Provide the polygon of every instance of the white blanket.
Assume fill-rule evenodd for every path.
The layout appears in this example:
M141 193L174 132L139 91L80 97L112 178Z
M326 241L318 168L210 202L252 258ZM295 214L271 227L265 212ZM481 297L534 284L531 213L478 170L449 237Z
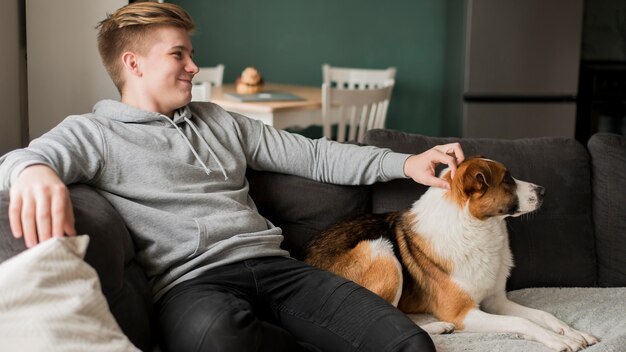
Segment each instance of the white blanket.
M526 306L543 310L549 312L577 329L588 332L600 339L600 343L583 350L587 352L626 352L626 288L532 288L514 291L507 293L510 299ZM454 334L432 336L436 346L439 352L491 352L495 351L510 352L547 352L552 351L541 343L525 340L513 334L499 333L452 333ZM420 322L427 322L434 319L429 316L420 316Z

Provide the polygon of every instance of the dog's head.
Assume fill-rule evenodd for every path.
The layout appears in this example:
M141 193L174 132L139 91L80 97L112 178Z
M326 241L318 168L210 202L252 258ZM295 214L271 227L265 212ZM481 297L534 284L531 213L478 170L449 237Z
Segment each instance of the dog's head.
M505 166L498 162L481 157L471 157L458 165L454 179L450 180L450 172L445 173L442 177L450 183L451 190L449 196L462 206L468 205L470 213L475 217L482 220L493 217L519 216L533 211L539 208L543 202L544 188L540 186L513 178Z

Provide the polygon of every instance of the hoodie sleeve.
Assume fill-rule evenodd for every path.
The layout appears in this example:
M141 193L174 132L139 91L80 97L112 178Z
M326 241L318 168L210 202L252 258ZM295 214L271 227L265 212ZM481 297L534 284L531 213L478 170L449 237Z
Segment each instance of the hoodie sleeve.
M239 127L243 145L246 150L248 166L254 169L295 175L329 183L353 185L362 184L369 184L380 181L386 181L399 178L407 178L404 174L404 163L410 154L395 153L388 149L350 144L340 143L323 138L319 139L312 139L268 126L259 121L251 119L231 112Z
M55 171L65 184L80 182L87 183L97 177L102 169L105 158L105 150L101 133L97 125L86 116L70 116L44 135L32 141L27 148L19 149L9 152L0 158L0 189L5 190L9 189L23 170L29 166L39 164L47 165Z

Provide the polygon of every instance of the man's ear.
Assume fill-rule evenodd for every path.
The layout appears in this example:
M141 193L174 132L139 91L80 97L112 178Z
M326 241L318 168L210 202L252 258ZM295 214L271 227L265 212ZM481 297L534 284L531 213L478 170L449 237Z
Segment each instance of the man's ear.
M134 75L138 76L142 76L142 72L139 64L139 60L138 55L134 53L129 51L127 51L122 54L122 61L124 65L125 69L125 70Z

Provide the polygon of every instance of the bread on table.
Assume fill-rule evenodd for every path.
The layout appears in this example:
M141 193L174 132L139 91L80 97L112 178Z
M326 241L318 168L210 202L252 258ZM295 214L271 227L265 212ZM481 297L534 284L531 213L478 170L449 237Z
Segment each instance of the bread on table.
M263 83L263 79L260 73L256 68L252 67L246 67L236 81L236 92L239 94L252 94L259 93L262 89Z

